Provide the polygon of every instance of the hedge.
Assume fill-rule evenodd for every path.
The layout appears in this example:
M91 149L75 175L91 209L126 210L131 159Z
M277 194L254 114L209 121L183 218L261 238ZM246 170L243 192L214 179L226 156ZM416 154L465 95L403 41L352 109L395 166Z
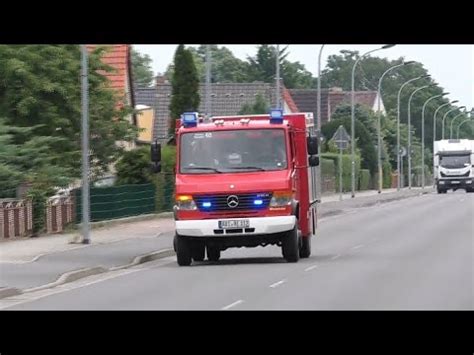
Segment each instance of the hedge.
M360 172L359 186L359 190L369 190L370 188L370 177L371 179L370 171L367 169L361 169Z
M342 157L342 188L343 192L351 191L351 166L352 160L351 155L343 154ZM339 154L335 153L323 153L320 158L325 159L332 160L335 167L336 167L334 176L336 177L336 191L339 191L339 172L338 168L339 160ZM358 180L360 169L360 157L356 155L355 164L355 176L357 182Z

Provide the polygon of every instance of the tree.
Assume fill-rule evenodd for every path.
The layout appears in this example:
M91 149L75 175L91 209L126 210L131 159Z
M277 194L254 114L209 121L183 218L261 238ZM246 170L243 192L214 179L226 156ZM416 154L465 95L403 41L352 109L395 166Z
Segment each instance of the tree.
M248 82L247 73L248 63L240 59L236 58L230 50L224 46L220 47L216 45L211 45L210 49L212 61L211 70L211 83L242 82ZM188 49L193 55L194 62L201 82L205 82L206 78L206 68L205 64L206 58L206 49L207 45L201 45L197 48L191 47ZM175 67L172 64L168 66L165 76L171 81Z
M23 128L35 128L27 134L19 130L11 131L12 143L21 146L30 141L35 143L37 148L42 148L48 159L45 166L60 168L68 172L67 177L71 179L80 177L81 159L81 114L80 49L79 45L1 45L0 51L0 116L5 117L5 125ZM89 77L91 168L95 175L101 174L109 169L110 164L116 160L123 148L116 144L117 141L132 141L136 136L137 130L124 118L133 111L118 94L109 87L109 82L102 72L112 72L113 68L101 62L101 58L108 47L99 47L89 54ZM32 137L51 137L48 143L41 146L41 141Z
M422 63L416 62L409 65L398 67L385 76L382 86L382 96L384 105L388 115L395 119L397 112L397 96L401 85L410 79L428 74ZM323 71L321 77L322 87L340 87L347 91L351 91L351 77L352 69L356 59L359 58L359 52L343 50L340 55L330 55L326 67ZM355 90L377 90L379 78L388 68L403 62L404 58L393 60L369 56L360 60L355 72ZM424 103L430 97L441 94L443 89L437 86L433 86L419 91L413 98L411 106L411 122L414 128L416 137L421 138L421 110ZM407 123L408 114L407 109L409 95L417 88L435 82L429 78L424 78L406 85L401 96L400 115L402 123ZM427 142L431 142L433 138L433 114L435 109L447 101L440 98L434 100L428 105L425 116L425 137ZM446 110L453 107L446 106ZM437 128L441 127L438 121ZM432 149L431 144L428 149Z
M377 155L372 136L369 131L359 118L362 117L363 110L359 106L356 115L355 130L356 146L359 148L361 157L361 167L364 169L369 169L372 175L377 171ZM350 107L348 113L347 106L339 107L332 117L331 121L325 124L321 128L322 133L326 138L326 144L332 137L339 126L343 125L347 132L351 133L351 126ZM326 145L326 151L328 148Z
M132 46L131 53L132 71L132 75L134 82L138 84L138 86L147 87L151 86L153 83L154 74L151 66L152 60L148 54L142 54L136 50Z
M269 104L261 94L257 94L254 104L244 104L238 114L241 115L264 114L265 114L269 112Z
M151 162L150 152L148 147L141 147L136 149L124 152L122 156L116 165L117 177L116 185L133 184L144 184L152 181L152 174L150 168L150 160Z
M175 126L175 120L179 118L182 113L188 111L197 111L200 102L199 89L199 79L192 53L183 46L185 45L179 45L175 53L174 60L174 71L172 81L172 94L170 106L170 125L169 134L174 136Z

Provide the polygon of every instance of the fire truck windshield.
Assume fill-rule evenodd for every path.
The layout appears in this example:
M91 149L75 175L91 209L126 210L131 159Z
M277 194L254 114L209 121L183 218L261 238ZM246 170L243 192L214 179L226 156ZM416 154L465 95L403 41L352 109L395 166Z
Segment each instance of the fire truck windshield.
M255 171L270 171L287 169L287 160L285 131L281 129L254 129L250 130L238 130L186 133L181 136L180 153L180 173L190 174L237 173Z

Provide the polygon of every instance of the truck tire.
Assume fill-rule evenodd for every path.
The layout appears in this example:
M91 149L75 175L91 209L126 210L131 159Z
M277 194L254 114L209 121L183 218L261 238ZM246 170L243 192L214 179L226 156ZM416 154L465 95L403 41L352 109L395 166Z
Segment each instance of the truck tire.
M311 254L311 241L312 237L311 235L305 238L302 238L301 242L300 253L300 258L308 258Z
M293 229L287 233L282 242L282 253L284 258L289 262L298 262L300 255L299 241L298 234L297 225L295 225L294 229Z
M192 259L195 261L203 261L205 258L205 246L203 242L199 242L199 240L197 243L196 241L192 247Z
M190 241L185 237L175 234L174 241L173 245L174 244L177 257L177 261L178 265L183 266L188 266L191 264L192 260L191 248Z
M220 249L218 247L212 246L206 246L207 252L207 256L210 261L217 261L220 259L221 253Z

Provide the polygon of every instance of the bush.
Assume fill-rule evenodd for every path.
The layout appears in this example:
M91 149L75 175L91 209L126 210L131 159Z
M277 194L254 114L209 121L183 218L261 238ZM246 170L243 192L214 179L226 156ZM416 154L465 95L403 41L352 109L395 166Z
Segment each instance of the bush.
M167 145L162 147L162 172L155 175L154 181L156 188L156 204L157 212L171 211L174 203L175 179L176 153L176 147L174 146Z
M344 192L351 191L352 188L351 183L351 166L352 160L351 155L343 154L342 157L342 188ZM332 160L335 167L335 172L334 174L336 182L336 191L339 191L339 154L333 153L323 153L321 155L322 159ZM360 157L356 155L355 166L355 176L357 182L358 180L360 168Z
M132 150L124 152L116 165L117 177L116 185L135 184L143 184L150 183L152 179L150 150L149 145L145 147L142 147Z

